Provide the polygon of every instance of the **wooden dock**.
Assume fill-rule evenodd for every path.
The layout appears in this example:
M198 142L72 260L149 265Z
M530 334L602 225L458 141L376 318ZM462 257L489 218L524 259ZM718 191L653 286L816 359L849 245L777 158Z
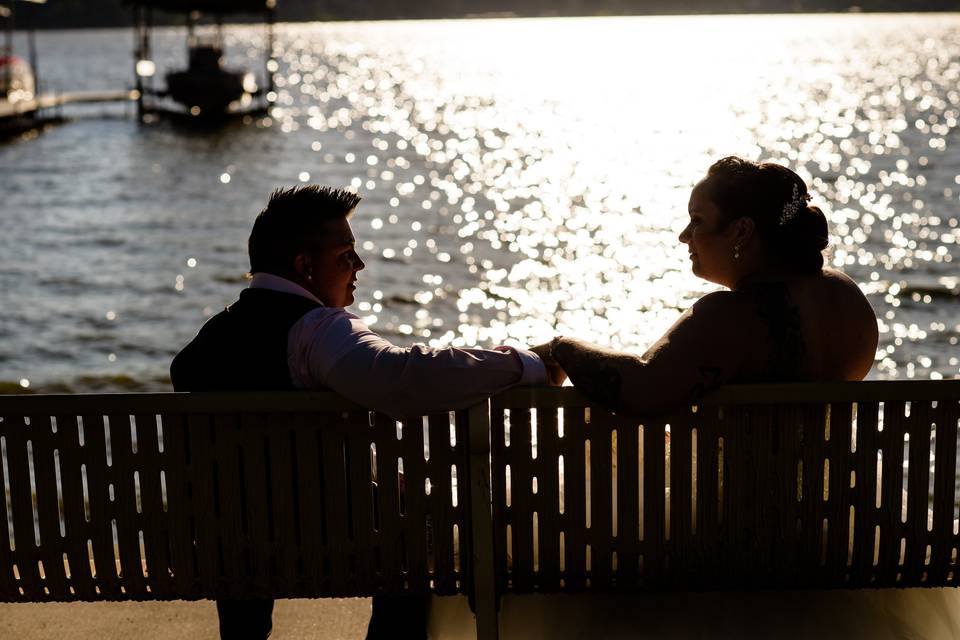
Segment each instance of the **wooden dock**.
M0 100L0 120L25 116L47 109L60 107L65 105L132 101L137 99L137 92L133 90L112 90L110 91L81 91L51 94L44 94L31 99L10 102L5 100Z

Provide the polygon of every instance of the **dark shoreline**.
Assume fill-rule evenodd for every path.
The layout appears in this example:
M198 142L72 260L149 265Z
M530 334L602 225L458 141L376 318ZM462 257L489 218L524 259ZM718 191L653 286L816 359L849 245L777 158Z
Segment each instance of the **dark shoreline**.
M957 12L960 6L946 0L929 0L925 2L907 3L900 0L877 0L860 4L827 0L717 0L707 8L702 1L649 0L641 4L638 0L599 0L589 4L578 0L571 0L546 10L538 2L519 0L509 3L496 0L450 0L444 9L414 1L400 11L395 2L361 4L331 1L321 10L308 0L279 0L276 15L276 22L315 22L532 18L738 15L773 15L899 13ZM131 27L132 13L122 0L63 0L55 5L22 5L17 14L17 27L47 30ZM184 24L183 16L155 11L155 25L160 26L176 26ZM225 17L231 23L255 23L263 21L260 15L238 14Z

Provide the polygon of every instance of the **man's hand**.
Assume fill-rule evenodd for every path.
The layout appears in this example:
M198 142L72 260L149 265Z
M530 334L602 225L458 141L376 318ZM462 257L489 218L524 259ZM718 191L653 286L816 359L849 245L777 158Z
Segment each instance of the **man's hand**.
M548 381L551 386L561 386L568 376L553 357L551 348L552 342L542 344L532 347L529 350L538 355L543 362L546 368Z

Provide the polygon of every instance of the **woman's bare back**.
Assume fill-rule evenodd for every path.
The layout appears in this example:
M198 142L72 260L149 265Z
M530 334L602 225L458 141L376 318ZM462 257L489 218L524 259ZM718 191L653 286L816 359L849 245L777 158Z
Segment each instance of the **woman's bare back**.
M731 331L739 334L739 342L754 355L735 379L763 382L860 380L865 377L873 363L878 337L875 314L855 282L839 271L824 270L816 274L799 276L759 278L736 288L730 297L739 297L748 316L752 310L755 317L748 320L744 318Z
M802 362L802 370L806 379L813 381L860 380L866 376L874 361L878 339L878 332L876 318L873 310L855 282L839 271L825 270L818 274L792 278L787 281L791 299L798 311L803 339L806 348Z

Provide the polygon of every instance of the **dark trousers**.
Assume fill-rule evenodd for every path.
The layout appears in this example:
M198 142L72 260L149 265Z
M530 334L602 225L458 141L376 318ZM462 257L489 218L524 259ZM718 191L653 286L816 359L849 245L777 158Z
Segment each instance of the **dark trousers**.
M406 640L427 640L427 620L429 600L429 596L411 594L407 595L373 596L372 601L372 612L366 638L368 640L376 640L402 638Z
M272 613L274 605L274 600L217 600L217 610L219 619L220 635L221 640L259 640L268 638L272 629Z
M374 596L371 617L368 627L367 640L378 640L388 638L401 638L413 640L426 640L426 631L429 596L415 595L400 595L398 596ZM239 601L217 600L217 607L221 640L264 640L269 637L272 627L273 600L243 600Z

